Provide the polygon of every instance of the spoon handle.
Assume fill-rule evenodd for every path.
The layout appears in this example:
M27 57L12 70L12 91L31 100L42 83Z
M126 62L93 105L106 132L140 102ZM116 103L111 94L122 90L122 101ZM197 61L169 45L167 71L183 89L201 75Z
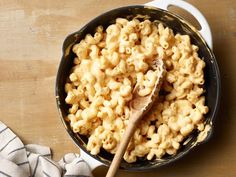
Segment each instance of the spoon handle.
M122 159L128 145L136 129L136 128L138 121L136 121L141 119L139 118L143 115L140 113L136 113L138 114L131 114L130 120L124 134L113 159L109 169L106 175L106 177L114 177L120 165L120 163Z

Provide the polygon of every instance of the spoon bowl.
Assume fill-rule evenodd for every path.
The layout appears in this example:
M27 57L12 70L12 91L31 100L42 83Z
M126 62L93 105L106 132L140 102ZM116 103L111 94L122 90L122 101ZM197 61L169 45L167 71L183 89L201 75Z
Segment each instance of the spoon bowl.
M140 90L140 86L136 84L133 90L133 98L130 102L129 105L131 109L132 114L133 113L136 111L140 111L144 114L150 109L153 103L158 95L162 82L164 74L165 74L165 69L163 61L159 59L157 59L153 61L152 67L155 71L157 74L157 79L155 83L154 88L151 93L145 96L140 96L138 93L139 88Z

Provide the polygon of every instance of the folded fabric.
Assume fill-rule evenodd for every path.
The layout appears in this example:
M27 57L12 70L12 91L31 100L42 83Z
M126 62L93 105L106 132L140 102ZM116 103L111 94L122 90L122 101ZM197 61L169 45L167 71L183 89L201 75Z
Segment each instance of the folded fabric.
M88 165L78 154L72 153L67 154L58 162L53 161L51 158L51 151L49 147L34 144L24 145L20 139L4 124L0 120L0 177L63 177L61 176L68 177L91 177L93 176L90 169Z

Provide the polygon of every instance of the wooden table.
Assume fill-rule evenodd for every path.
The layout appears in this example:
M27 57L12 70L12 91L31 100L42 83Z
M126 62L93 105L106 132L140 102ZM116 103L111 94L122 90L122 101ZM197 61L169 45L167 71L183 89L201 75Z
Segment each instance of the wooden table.
M55 77L60 60L62 43L67 34L77 30L92 18L112 8L132 4L141 4L147 2L147 0L119 0L121 1L91 0L84 1L69 0L65 1L57 0L52 1L48 0L35 1L21 0L0 0L0 115L0 120L6 124L22 139L25 144L34 143L50 146L53 151L55 160L58 160L64 154L70 152L79 152L79 151L67 134L59 118L56 106L54 93ZM214 43L214 51L221 71L222 83L222 99L215 133L210 142L199 147L193 152L186 157L171 165L155 170L156 171L134 173L121 171L118 176L135 177L140 177L144 175L147 177L155 176L160 177L183 177L187 176L202 177L236 177L236 91L236 62L235 58L236 54L236 0L217 1L211 0L202 1L194 0L188 0L194 5L201 10L209 22L213 33ZM104 170L99 169L95 171L95 176L103 176Z

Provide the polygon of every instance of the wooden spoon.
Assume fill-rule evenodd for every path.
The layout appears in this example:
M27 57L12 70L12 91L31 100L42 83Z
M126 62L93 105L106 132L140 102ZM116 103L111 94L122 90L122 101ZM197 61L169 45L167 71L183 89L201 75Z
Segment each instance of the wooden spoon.
M165 73L164 65L162 60L155 60L155 63L153 63L153 67L157 72L157 79L154 87L151 93L145 97L139 96L138 91L138 86L136 85L133 92L133 98L130 103L131 115L129 119L129 123L126 129L122 139L117 150L109 169L107 173L106 177L114 177L119 167L121 161L128 145L134 133L139 122L144 115L144 114L148 112L158 95L162 81L162 79Z

